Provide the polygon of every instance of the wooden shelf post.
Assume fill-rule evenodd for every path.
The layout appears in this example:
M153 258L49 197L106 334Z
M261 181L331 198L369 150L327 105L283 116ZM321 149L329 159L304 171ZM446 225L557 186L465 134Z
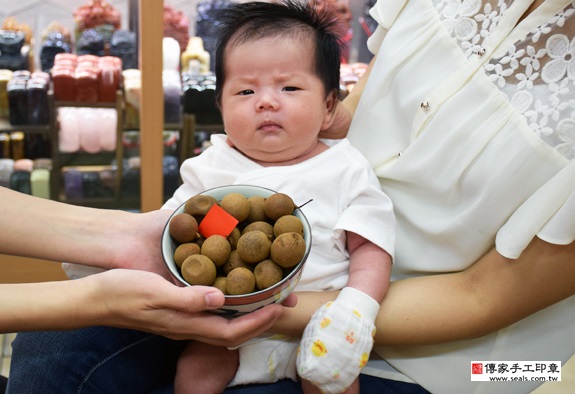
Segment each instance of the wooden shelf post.
M163 64L162 48L163 40L163 16L163 1L149 1L139 0L140 23L139 28L139 50L140 56L139 65L142 80L141 87L140 109L139 113L140 119L141 178L141 211L146 212L160 208L163 203L163 170L162 166L163 152L163 131L164 117L162 76Z

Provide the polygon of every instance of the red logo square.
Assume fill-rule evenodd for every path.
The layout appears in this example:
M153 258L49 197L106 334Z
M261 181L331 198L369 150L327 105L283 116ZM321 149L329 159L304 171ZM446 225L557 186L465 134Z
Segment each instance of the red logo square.
M472 374L483 374L483 364L479 363L472 363Z

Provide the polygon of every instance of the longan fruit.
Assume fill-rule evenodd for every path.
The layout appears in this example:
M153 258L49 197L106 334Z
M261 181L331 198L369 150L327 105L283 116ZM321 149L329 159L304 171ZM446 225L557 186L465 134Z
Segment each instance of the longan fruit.
M248 202L250 203L250 212L247 219L248 222L267 221L267 216L265 215L264 208L265 198L261 196L253 196L248 198Z
M240 222L244 221L248 217L250 210L250 205L246 197L239 193L230 193L223 197L219 205L227 212Z
M283 273L283 269L277 264L270 259L266 259L257 264L254 270L254 275L256 282L256 286L258 290L265 289L274 285L282 280L284 276Z
M188 199L184 206L184 212L190 215L197 217L202 217L206 215L213 205L218 203L216 198L208 195L204 195L198 194Z
M208 257L201 254L195 254L186 258L182 265L181 272L182 270L182 275L187 282L193 285L203 285L208 286L212 284L216 277L216 268L213 262Z
M180 213L173 216L169 224L169 233L177 242L181 243L185 243L193 241L197 236L198 224L195 218L188 214L184 213Z
M277 220L274 224L273 229L274 237L276 237L283 233L290 232L295 232L303 236L303 224L301 220L297 216L291 215L284 215Z
M295 205L292 199L287 195L283 193L275 193L265 199L264 205L264 211L266 216L273 221L275 221L281 217L285 215L291 215L295 209Z
M230 244L232 250L235 250L237 246L237 243L241 235L241 232L239 228L237 227L236 226L228 236L227 238Z
M274 232L273 228L274 228L271 224L265 221L259 221L248 224L242 231L242 235L250 231L254 231L258 230L261 231L267 235L270 240L273 240L274 236Z
M287 268L295 266L301 261L305 254L306 248L305 240L303 238L299 233L292 232L282 234L275 239L272 244L270 250L271 259L282 267Z
M222 276L217 276L212 286L217 288L225 294L223 295L228 295L226 287L227 278Z
M230 273L234 268L243 267L251 270L255 269L254 268L253 264L249 264L243 261L239 256L237 250L233 250L230 254L230 256L227 262L223 264L221 268L222 272L226 275Z
M216 234L212 235L205 239L201 247L201 253L209 258L214 263L216 267L223 265L229 258L231 251L231 247L226 237Z
M177 266L181 268L182 265L185 259L191 255L200 253L200 248L198 244L191 242L193 243L185 243L181 244L175 249L174 254L174 260Z
M234 269L227 275L226 280L226 286L227 292L231 295L239 295L251 293L255 290L255 279L254 275L251 271L246 268L239 267Z
M268 258L270 252L271 242L267 235L261 231L255 230L257 231L250 231L242 235L239 240L237 246L237 250L240 258L245 262L253 264Z

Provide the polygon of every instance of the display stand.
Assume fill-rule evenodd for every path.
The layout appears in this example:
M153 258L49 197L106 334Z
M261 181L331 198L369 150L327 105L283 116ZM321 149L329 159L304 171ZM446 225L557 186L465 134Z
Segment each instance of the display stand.
M127 208L132 207L136 201L121 199L121 187L123 171L123 146L122 142L123 124L123 96L121 91L117 91L115 102L106 103L98 102L56 101L51 94L49 100L51 118L51 124L50 128L52 144L52 166L50 186L52 200L65 202L71 204L103 208ZM67 153L59 152L59 128L57 116L58 109L63 107L115 108L117 116L116 137L116 151L93 154L83 152ZM115 159L116 165L116 171L114 184L113 197L109 198L93 198L67 199L63 192L62 171L68 167L75 167L81 169L91 167L95 170L99 169L112 168L110 163Z
M184 123L182 132L180 138L181 149L180 152L180 165L188 158L194 156L195 140L195 135L197 131L216 132L223 132L224 128L223 124L198 124L196 121L196 116L193 114L184 114Z

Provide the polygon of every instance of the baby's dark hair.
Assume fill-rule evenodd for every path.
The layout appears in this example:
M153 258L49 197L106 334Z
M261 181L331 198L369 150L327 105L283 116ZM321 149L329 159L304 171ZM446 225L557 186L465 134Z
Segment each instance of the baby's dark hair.
M317 9L305 0L281 0L273 3L265 2L233 3L219 13L219 36L216 49L215 62L216 90L215 89L216 102L221 106L221 98L222 88L225 81L225 51L228 46L270 37L290 37L296 40L300 40L312 37L311 43L315 45L315 72L324 85L326 96L339 89L340 79L341 46L340 33L341 26L335 9L327 8Z

